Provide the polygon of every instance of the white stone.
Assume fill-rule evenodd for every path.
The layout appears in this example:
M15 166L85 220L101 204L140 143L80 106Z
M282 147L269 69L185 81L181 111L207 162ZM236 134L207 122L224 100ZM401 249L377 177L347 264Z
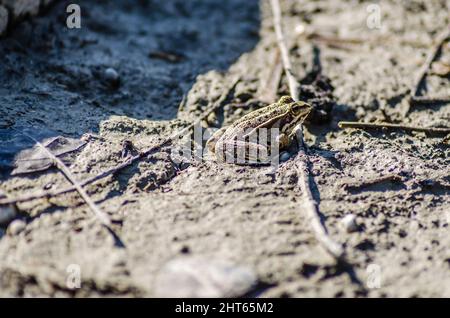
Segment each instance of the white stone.
M243 296L251 290L256 284L257 278L253 271L246 267L234 264L228 261L196 256L180 257L169 262L163 267L157 276L155 281L154 292L156 297L195 298L239 297Z
M16 208L12 205L7 205L5 206L0 206L0 225L6 226L7 225L17 216L17 212Z
M288 152L282 152L280 155L280 162L284 162L288 161L291 157L291 154Z
M15 236L19 234L26 228L26 224L24 221L20 220L16 220L12 222L9 224L7 231L10 235Z
M120 77L117 71L113 68L107 68L104 73L105 78L109 83L113 85L117 85L119 83L120 79Z
M358 226L356 219L356 216L352 214L349 214L347 215L341 219L341 222L345 230L349 233L357 231L359 227Z

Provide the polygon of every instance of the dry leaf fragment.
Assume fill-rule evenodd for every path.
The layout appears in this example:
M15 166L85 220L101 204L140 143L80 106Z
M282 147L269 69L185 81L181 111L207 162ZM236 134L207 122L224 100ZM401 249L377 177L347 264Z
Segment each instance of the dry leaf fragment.
M21 151L16 157L14 162L15 168L12 173L12 175L16 175L44 171L53 166L53 161L42 148L36 145L32 148ZM80 149L86 145L86 141L59 136L44 140L43 142L44 146L52 152L55 156L60 157L76 151Z

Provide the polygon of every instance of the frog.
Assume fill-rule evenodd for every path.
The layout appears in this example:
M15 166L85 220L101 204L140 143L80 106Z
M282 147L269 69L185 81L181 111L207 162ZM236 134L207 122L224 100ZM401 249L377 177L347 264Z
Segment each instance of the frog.
M312 106L306 102L300 101L295 101L291 96L283 96L277 102L253 111L236 120L231 126L223 127L214 133L209 139L206 144L207 149L217 161L238 164L262 165L271 163L273 158L273 136L269 135L262 139L260 133L268 133L273 132L272 128L277 128L277 135L275 139L278 149L278 153L289 148L295 137L296 132L295 127L303 123L312 110Z

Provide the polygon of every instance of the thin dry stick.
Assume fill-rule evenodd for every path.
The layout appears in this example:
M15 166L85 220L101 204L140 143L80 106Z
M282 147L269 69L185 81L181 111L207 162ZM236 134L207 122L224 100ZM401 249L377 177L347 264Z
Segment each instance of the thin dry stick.
M278 49L275 54L274 59L267 77L263 82L258 93L259 100L270 104L275 102L277 95L278 89L283 71L283 67L282 63L280 59L280 54Z
M412 96L419 96L421 87L424 80L431 66L434 61L439 55L441 51L442 47L445 42L450 36L450 24L443 32L438 35L433 46L430 51L427 57L425 62L420 69L416 77L413 88L412 87L411 92Z
M309 161L303 148L299 152L299 157L302 159L297 162L297 169L301 174L301 178L299 178L299 183L305 199L304 206L308 214L309 219L317 240L331 255L337 259L342 259L344 255L344 250L342 246L331 239L326 228L321 219L318 209L317 202L313 198L309 183L310 173L308 166Z
M212 113L222 106L227 99L230 93L236 86L240 79L238 76L232 83L232 84L221 96L210 109L205 111L197 120L172 136L154 146L142 151L137 155L129 158L125 161L97 175L80 182L77 184L81 187L88 185L114 174L128 167L157 150L169 144L174 140L183 135L197 125L198 125ZM78 189L74 185L70 187L55 191L44 191L40 193L9 199L0 200L0 205L12 204L30 201L43 198L50 198L75 191Z
M349 183L347 183L343 184L343 187L348 190L358 190L362 188L370 186L389 181L392 182L403 182L403 178L400 175L396 174L388 174L390 175L386 175L359 182Z
M428 128L412 126L403 125L399 124L381 123L374 123L352 122L342 121L338 123L339 128L348 128L371 129L399 129L403 130L410 131L424 132L431 135L445 135L450 134L450 128Z
M445 137L444 136L443 143L445 143L450 144L450 134L448 135Z
M427 45L419 41L410 40L406 39L399 39L392 36L387 35L375 37L366 38L350 37L343 37L336 35L331 34L327 34L320 30L315 30L309 31L305 30L298 35L303 36L307 39L312 41L321 42L325 44L338 46L341 45L359 45L367 43L371 43L375 44L384 45L388 44L394 41L401 44L408 45L416 47L423 47Z
M410 99L410 104L414 106L419 105L441 104L445 104L450 103L450 96L445 96L439 97L441 96L432 97L416 96L412 96Z
M299 84L294 75L293 74L293 70L289 55L289 52L286 45L285 38L282 27L282 17L279 0L271 0L275 30L279 48L281 55L290 91L292 97L295 101L299 101Z
M300 150L299 155L300 160L297 161L297 170L300 174L299 183L304 199L304 207L306 211L317 241L334 257L339 260L343 258L344 254L344 250L342 246L331 239L325 226L321 220L316 201L314 199L310 186L310 181L309 160L305 151L301 124L296 131ZM281 25L282 18L279 0L271 0L271 2L274 18L274 22L278 43L282 57L285 71L288 80L291 97L298 102L299 96L299 85L292 72L292 68Z

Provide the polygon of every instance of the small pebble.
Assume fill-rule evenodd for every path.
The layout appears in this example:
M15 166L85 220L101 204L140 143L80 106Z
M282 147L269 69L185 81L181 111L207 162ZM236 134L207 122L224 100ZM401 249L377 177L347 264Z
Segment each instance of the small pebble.
M303 34L304 32L305 34L306 28L304 24L300 24L295 27L295 32L299 35Z
M280 155L280 160L281 162L285 162L289 160L291 158L291 154L288 152L282 152Z
M17 214L17 210L15 206L13 205L8 205L4 206L0 206L0 226L6 226L10 223L16 218Z
M240 108L238 109L234 112L235 115L240 116L242 115L244 111L242 111L244 110Z
M215 113L214 112L210 114L207 118L207 122L210 126L215 127L219 127L220 125L220 124Z
M341 222L344 228L348 233L355 232L357 231L359 227L356 221L356 216L352 214L349 214L342 218Z
M26 225L26 224L24 221L20 220L14 220L13 223L12 221L8 227L7 231L11 236L15 236L19 234L25 229Z
M118 73L115 69L111 68L107 68L104 73L105 79L107 81L113 86L117 86L120 82L120 77Z

